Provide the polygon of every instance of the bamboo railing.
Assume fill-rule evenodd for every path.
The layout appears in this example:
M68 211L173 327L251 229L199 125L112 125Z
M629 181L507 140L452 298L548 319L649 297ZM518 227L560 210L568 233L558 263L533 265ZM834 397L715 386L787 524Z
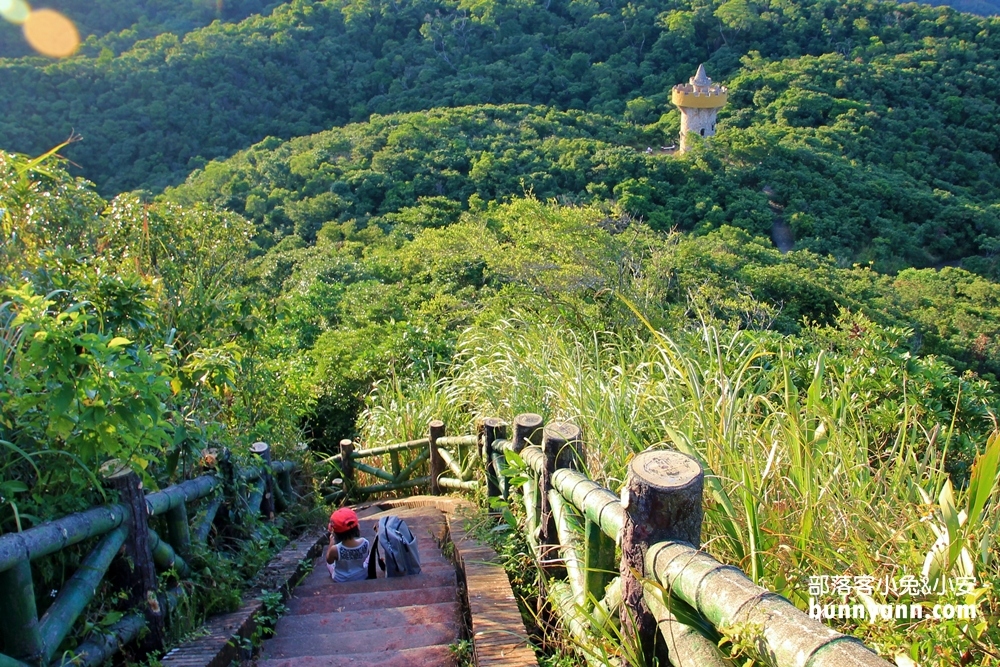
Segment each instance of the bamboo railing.
M102 468L105 486L118 494L118 504L82 511L20 532L0 536L0 631L4 652L0 654L0 667L25 667L31 665L100 665L129 642L135 642L139 655L163 648L165 618L182 596L180 586L160 594L157 573L172 570L179 579L189 575L192 546L206 544L213 525L223 521L218 512L227 503L230 509L225 520L237 522L247 514L260 512L266 520L274 517L274 507L287 508L294 495L291 478L293 462L270 462L270 449L265 443L256 443L250 448L262 464L242 471L235 468L226 449L220 453L217 471L145 495L137 473L116 464ZM100 538L42 616L38 615L31 562L92 538ZM105 578L125 593L119 619L84 639L70 654L56 656L57 651ZM150 519L162 516L167 535L161 538L150 526ZM201 512L193 523L189 520L188 506L201 500ZM238 481L249 485L249 493L240 493Z
M722 564L701 550L703 470L697 461L677 452L664 450L643 452L632 458L621 496L587 478L578 469L583 458L581 432L575 425L559 422L546 425L538 414L522 414L515 417L512 438L507 439L507 426L501 419L485 419L477 436L445 437L443 422L431 421L428 437L405 443L355 451L349 440L341 443L340 463L346 484L333 495L339 499L357 499L365 494L427 485L432 493L479 488L472 471L480 464L489 498L520 496L524 506L524 531L539 570L544 571L547 600L590 664L605 665L615 661L602 647L601 638L616 633L631 639L647 662L662 652L674 667L731 667L734 663L717 647L718 630L738 631L742 640L755 648L765 662L776 667L890 667L859 641L836 632L802 612L784 598L752 583L740 569ZM414 462L429 461L429 477L408 478L414 471L393 463L391 472L358 461L409 450ZM384 484L356 485L352 481L358 471L386 480Z

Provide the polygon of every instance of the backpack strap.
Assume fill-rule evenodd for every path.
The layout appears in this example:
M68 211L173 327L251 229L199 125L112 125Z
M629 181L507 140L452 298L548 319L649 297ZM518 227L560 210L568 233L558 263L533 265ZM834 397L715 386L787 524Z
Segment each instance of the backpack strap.
M370 547L367 574L367 579L376 579L377 575L375 567L376 560L378 560L378 555L377 551L379 539L379 535L377 533ZM383 571L384 569L384 563L383 565Z

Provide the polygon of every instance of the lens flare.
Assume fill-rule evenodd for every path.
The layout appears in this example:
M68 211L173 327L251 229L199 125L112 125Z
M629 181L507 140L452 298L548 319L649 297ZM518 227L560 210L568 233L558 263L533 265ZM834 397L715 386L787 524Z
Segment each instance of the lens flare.
M80 44L79 34L73 22L59 12L48 8L30 12L23 26L25 37L30 45L41 54L56 58L63 58L72 55Z
M0 0L0 16L9 21L16 24L24 23L30 14L30 6L23 0Z

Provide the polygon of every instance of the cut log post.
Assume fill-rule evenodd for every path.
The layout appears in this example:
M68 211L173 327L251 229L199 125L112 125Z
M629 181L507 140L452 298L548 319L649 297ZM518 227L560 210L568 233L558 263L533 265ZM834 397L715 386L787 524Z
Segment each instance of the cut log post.
M524 447L530 444L541 446L542 442L543 422L543 418L539 415L532 413L523 413L516 416L514 422L514 436L513 447L514 451L519 453Z
M0 637L2 637L6 653L15 658L36 664L40 661L44 653L44 647L38 620L30 561L22 560L0 574L0 609L3 609L3 622L0 622Z
M488 502L493 498L500 497L501 493L500 480L501 472L494 463L494 453L493 444L496 440L506 438L506 424L500 418L488 418L483 423L484 431L483 458L486 477Z
M642 581L645 556L650 545L667 540L684 542L699 548L702 520L703 469L695 459L675 451L660 450L640 453L629 463L625 487L622 491L622 504L626 511L621 536L622 556L620 571L623 590L622 627L624 637L632 637L650 665L653 659L657 626L656 620L644 601Z
M444 473L445 464L437 448L437 439L445 435L445 426L443 421L439 420L433 420L429 422L429 448L430 470L430 491L432 495L439 495L442 491L437 479Z
M256 442L251 445L251 452L262 460L263 464L261 479L264 483L264 492L260 507L261 513L266 520L273 521L275 514L275 509L274 494L273 490L274 484L271 467L271 451L269 445L264 442Z
M343 482L345 494L350 496L354 485L354 462L351 455L354 451L354 443L349 439L342 439L339 444L341 459L341 467L343 475Z
M120 503L128 508L129 514L125 524L129 530L124 543L119 566L110 568L108 575L110 581L125 592L124 609L141 609L145 617L148 631L139 638L137 648L141 657L152 651L162 649L164 642L164 606L157 596L157 577L149 541L148 509L139 476L128 467L120 467L106 476L104 482L107 487L118 492Z
M238 490L236 480L236 468L232 460L231 451L227 448L223 448L219 454L218 463L219 472L223 482L222 493L224 511L216 514L216 520L221 530L228 526L239 525L239 513Z
M552 476L558 467L571 467L575 460L575 455L567 455L567 451L576 451L580 438L580 429L574 425L564 422L555 422L543 428L542 447L544 462L539 481L540 511L539 517L541 561L545 570L550 571L546 564L557 565L559 542L556 522L551 509L549 494L553 489Z

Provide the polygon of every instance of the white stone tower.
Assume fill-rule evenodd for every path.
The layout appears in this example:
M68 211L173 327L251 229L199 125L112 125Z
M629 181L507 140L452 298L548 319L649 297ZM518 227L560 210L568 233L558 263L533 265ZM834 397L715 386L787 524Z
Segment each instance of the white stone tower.
M696 75L690 79L688 84L676 84L672 90L672 101L679 109L681 113L680 149L683 154L689 147L689 137L692 132L703 137L709 137L715 134L717 111L727 103L728 91L726 87L713 83L707 75L703 63L698 68Z

